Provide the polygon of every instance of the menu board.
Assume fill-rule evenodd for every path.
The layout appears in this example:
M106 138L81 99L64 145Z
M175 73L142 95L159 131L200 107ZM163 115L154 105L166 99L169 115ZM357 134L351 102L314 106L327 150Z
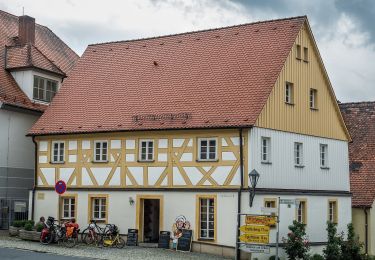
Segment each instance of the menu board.
M191 251L192 234L192 230L186 229L182 229L182 234L180 238L179 238L177 242L177 246L176 250L179 251Z
M160 231L158 245L159 248L162 248L169 249L170 241L170 236L171 232L167 231Z
M138 246L138 229L128 229L128 232L126 245L129 246Z

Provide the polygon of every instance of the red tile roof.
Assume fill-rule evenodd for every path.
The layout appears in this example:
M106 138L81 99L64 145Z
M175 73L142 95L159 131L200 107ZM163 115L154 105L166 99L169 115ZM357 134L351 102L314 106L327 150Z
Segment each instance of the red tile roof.
M307 18L304 16L284 19L260 22L222 28L153 38L89 45L70 76L66 81L49 108L28 133L34 135L65 133L167 129L246 127L254 124L267 100L300 30ZM142 120L133 120L137 116Z
M32 63L30 64L29 56L24 56L28 53L27 46L21 47L9 47L18 45L18 16L16 16L0 10L0 52L3 59L0 63L0 102L28 109L39 111L44 111L48 106L32 102L17 84L9 71L5 70L5 51L10 52L10 56L7 52L7 68L18 68L23 65L27 66L29 65L64 75L69 74L79 57L75 52L71 49L57 36L47 27L37 24L35 26L35 45L30 46L31 59Z
M371 207L375 197L375 102L360 102L358 103L345 103L339 104L344 119L353 141L349 144L350 176L351 190L353 195L352 202L353 207Z

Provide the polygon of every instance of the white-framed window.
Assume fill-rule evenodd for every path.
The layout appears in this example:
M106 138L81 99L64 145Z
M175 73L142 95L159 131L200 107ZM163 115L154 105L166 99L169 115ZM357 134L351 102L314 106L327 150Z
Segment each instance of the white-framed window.
M301 59L301 55L302 57L301 52L301 45L297 44L296 47L296 57L297 59Z
M61 211L61 219L70 219L75 218L75 208L76 202L74 197L62 197L61 200L62 200L61 203L62 210Z
M328 145L326 144L320 144L320 166L323 168L327 168L328 166Z
M52 144L52 162L55 163L63 163L64 161L64 157L65 143L62 141L53 141Z
M198 138L198 159L201 161L214 161L218 159L217 154L217 149L218 145L217 142L217 138Z
M92 219L95 220L106 220L107 208L107 199L103 197L97 197L99 198L93 197L92 200Z
M45 102L51 102L56 93L58 89L58 82L54 80L49 79L34 75L33 92L33 99L36 100L44 101Z
M200 229L199 232L199 237L203 239L215 239L215 199L213 198L200 198L200 217L199 221L200 221L199 225Z
M152 140L140 140L139 145L139 161L153 161L154 159L154 141Z
M108 142L106 141L95 141L94 161L97 162L107 162L108 160Z
M271 139L268 137L262 137L261 140L261 161L264 163L270 163L271 161Z
M287 82L285 84L285 103L289 104L293 104L294 94L294 87L293 83Z
M296 166L302 166L303 164L303 144L299 142L295 142L294 145L294 162Z
M310 90L309 104L311 109L317 109L317 90L312 88Z

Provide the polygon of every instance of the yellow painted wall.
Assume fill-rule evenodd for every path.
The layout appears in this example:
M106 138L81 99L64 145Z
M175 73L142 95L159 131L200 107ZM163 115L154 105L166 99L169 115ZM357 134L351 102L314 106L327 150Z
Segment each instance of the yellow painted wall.
M352 222L354 227L355 233L359 236L360 242L364 244L365 242L365 217L364 210L359 208L352 208ZM364 253L365 249L363 246L363 251Z
M308 24L305 24L298 36L274 87L265 106L256 122L256 126L284 131L292 132L341 140L347 140L351 137L348 135L336 102L335 97L327 77L314 41L310 35L310 30ZM294 105L285 104L285 82L290 82L294 84ZM317 89L318 93L317 106L317 110L310 109L309 100L310 88ZM308 47L308 61L303 61L303 48ZM297 59L297 44L301 45L302 59Z
M238 181L234 182L239 173L240 161L239 134L239 130L211 130L187 130L179 131L104 133L77 135L43 136L35 138L39 148L37 160L38 182L38 187L53 187L54 182L61 179L64 171L74 171L66 181L68 187L87 188L109 187L118 188L142 188L153 187L166 188L171 187L176 188L234 188L239 187ZM217 138L218 146L218 161L198 161L198 138L211 137ZM154 139L154 162L138 162L138 148L140 139ZM94 150L94 141L104 140L108 141L108 163L93 162ZM65 141L65 162L61 164L51 163L52 141ZM108 177L102 185L98 179L99 175L93 171L100 168L107 171ZM174 173L177 169L186 183L177 185L174 179ZM116 169L120 169L120 175L121 183L111 185L111 180L116 173ZM87 172L93 184L85 184L83 180L83 171ZM244 130L244 158L247 158L247 132ZM158 179L155 183L149 184L150 174L156 174ZM121 143L121 148L113 148L110 143L114 140ZM142 183L136 180L135 174L141 174L143 179ZM76 142L78 148L70 149L70 141ZM134 141L136 145L132 148L127 146L127 141ZM90 149L83 149L83 142L90 143ZM159 147L160 140L167 144L167 147ZM69 156L76 156L76 162L69 161ZM132 162L126 159L129 155L134 158ZM166 161L158 159L162 153ZM245 164L245 172L247 172L247 160L244 160ZM138 173L131 172L137 168ZM41 147L47 147L43 152ZM196 176L201 176L198 182ZM194 171L195 177L191 176Z

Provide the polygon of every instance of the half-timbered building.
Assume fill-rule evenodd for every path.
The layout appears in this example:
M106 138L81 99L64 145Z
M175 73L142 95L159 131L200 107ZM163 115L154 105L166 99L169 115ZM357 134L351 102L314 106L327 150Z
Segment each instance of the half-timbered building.
M299 200L298 206L281 205L280 218L280 237L285 237L293 220L305 223L311 244L318 252L326 241L326 221L335 221L341 232L351 220L351 199L349 190L348 145L350 138L344 123L331 85L306 17L296 17L160 37L89 45L82 57L49 108L29 132L36 143L37 163L37 191L35 197L35 217L51 215L61 219L75 217L83 227L92 219L106 223L116 223L125 234L128 228L139 228L139 241L150 242L156 241L160 230L170 231L178 216L190 222L194 234L192 250L233 256L236 242L237 212L262 214L262 207L276 207L278 197ZM253 206L249 208L248 173L254 169L260 173ZM56 180L64 180L69 188L61 197L53 191ZM276 230L271 231L270 243L274 246Z

